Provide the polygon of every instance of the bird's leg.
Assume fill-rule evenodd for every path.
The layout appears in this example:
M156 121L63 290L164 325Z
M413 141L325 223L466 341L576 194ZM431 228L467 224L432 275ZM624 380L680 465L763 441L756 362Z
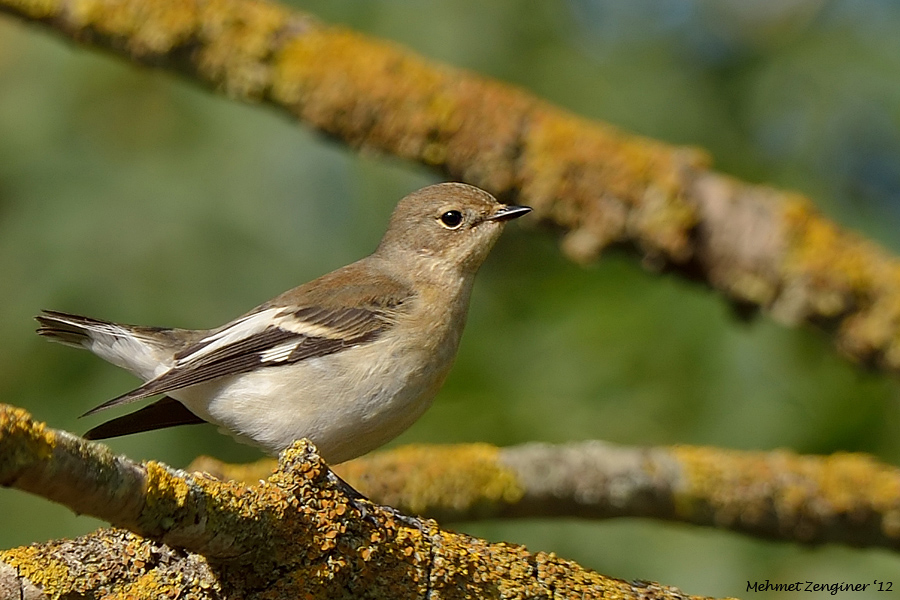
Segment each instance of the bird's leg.
M378 505L361 493L330 469L328 469L328 475L331 482L348 497L349 503L359 510L362 519L375 525L379 525L375 519L375 515L366 506L377 506L383 511L387 513L395 520L406 526L424 533L426 529L425 519L417 516L406 515L395 508L387 505Z

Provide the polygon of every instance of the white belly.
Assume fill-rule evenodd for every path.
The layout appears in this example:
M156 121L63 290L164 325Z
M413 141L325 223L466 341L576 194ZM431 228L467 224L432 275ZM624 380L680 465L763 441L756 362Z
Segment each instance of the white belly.
M388 340L380 340L373 343L289 365L266 367L253 372L225 378L170 393L196 414L218 425L234 436L276 454L296 440L304 437L313 440L326 462L336 464L363 454L389 441L406 429L427 409L449 370L456 346L424 360L425 348L411 350L394 347Z

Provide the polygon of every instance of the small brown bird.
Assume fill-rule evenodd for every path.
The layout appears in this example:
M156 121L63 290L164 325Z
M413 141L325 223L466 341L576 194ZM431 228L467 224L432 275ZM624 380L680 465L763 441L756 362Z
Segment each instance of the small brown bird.
M276 454L299 438L310 438L328 462L335 464L357 457L395 438L425 412L451 368L463 330L475 274L499 236L505 222L529 213L529 207L504 205L480 189L459 182L429 186L404 197L394 210L385 236L373 254L280 295L221 327L209 330L170 329L125 325L54 311L40 313L38 334L68 345L87 348L100 357L139 376L146 383L89 411L87 415L116 406L167 393L151 405L96 427L84 436L92 440L184 424L210 422L239 439Z

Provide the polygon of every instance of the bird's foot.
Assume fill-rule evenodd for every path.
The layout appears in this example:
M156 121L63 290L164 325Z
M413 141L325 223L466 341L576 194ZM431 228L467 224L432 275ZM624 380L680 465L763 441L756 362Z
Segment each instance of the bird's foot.
M405 526L425 533L427 529L426 520L420 517L408 515L391 506L376 504L332 471L329 471L333 484L347 496L350 505L358 510L362 519L376 526L381 526L376 514L372 509L377 508L378 512L387 513L395 521Z

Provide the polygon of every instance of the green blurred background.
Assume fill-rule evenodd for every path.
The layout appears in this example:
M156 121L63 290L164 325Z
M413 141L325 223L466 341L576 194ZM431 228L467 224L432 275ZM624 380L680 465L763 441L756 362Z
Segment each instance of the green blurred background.
M24 407L53 426L81 433L102 419L76 419L83 411L136 385L135 379L85 352L48 344L33 334L35 312L48 307L133 323L200 328L218 325L281 291L362 256L374 248L397 198L438 178L436 174L389 157L361 157L296 125L272 109L236 104L174 77L74 46L37 29L0 16L0 275L2 279L0 400ZM742 178L802 190L832 217L900 252L900 4L893 0L681 0L461 1L317 0L296 4L327 20L405 44L422 54L521 86L572 111L670 142L703 146L713 152L718 168ZM764 318L746 324L734 319L724 301L697 285L644 273L632 258L609 252L594 268L577 267L560 257L554 236L523 221L509 227L479 277L458 362L436 404L397 442L561 442L597 438L625 444L708 444L741 449L789 448L802 452L864 451L900 465L900 387L889 377L861 372L837 357L823 335L785 329ZM655 522L550 520L457 525L468 533L549 551L617 577L657 580L696 594L748 596L747 580L869 582L894 578L894 596L900 588L900 558L885 551L805 547L746 539L731 533ZM100 523L19 491L0 489L0 548L89 532ZM184 467L201 452L234 462L257 459L259 454L204 426L136 435L109 443L116 452Z

